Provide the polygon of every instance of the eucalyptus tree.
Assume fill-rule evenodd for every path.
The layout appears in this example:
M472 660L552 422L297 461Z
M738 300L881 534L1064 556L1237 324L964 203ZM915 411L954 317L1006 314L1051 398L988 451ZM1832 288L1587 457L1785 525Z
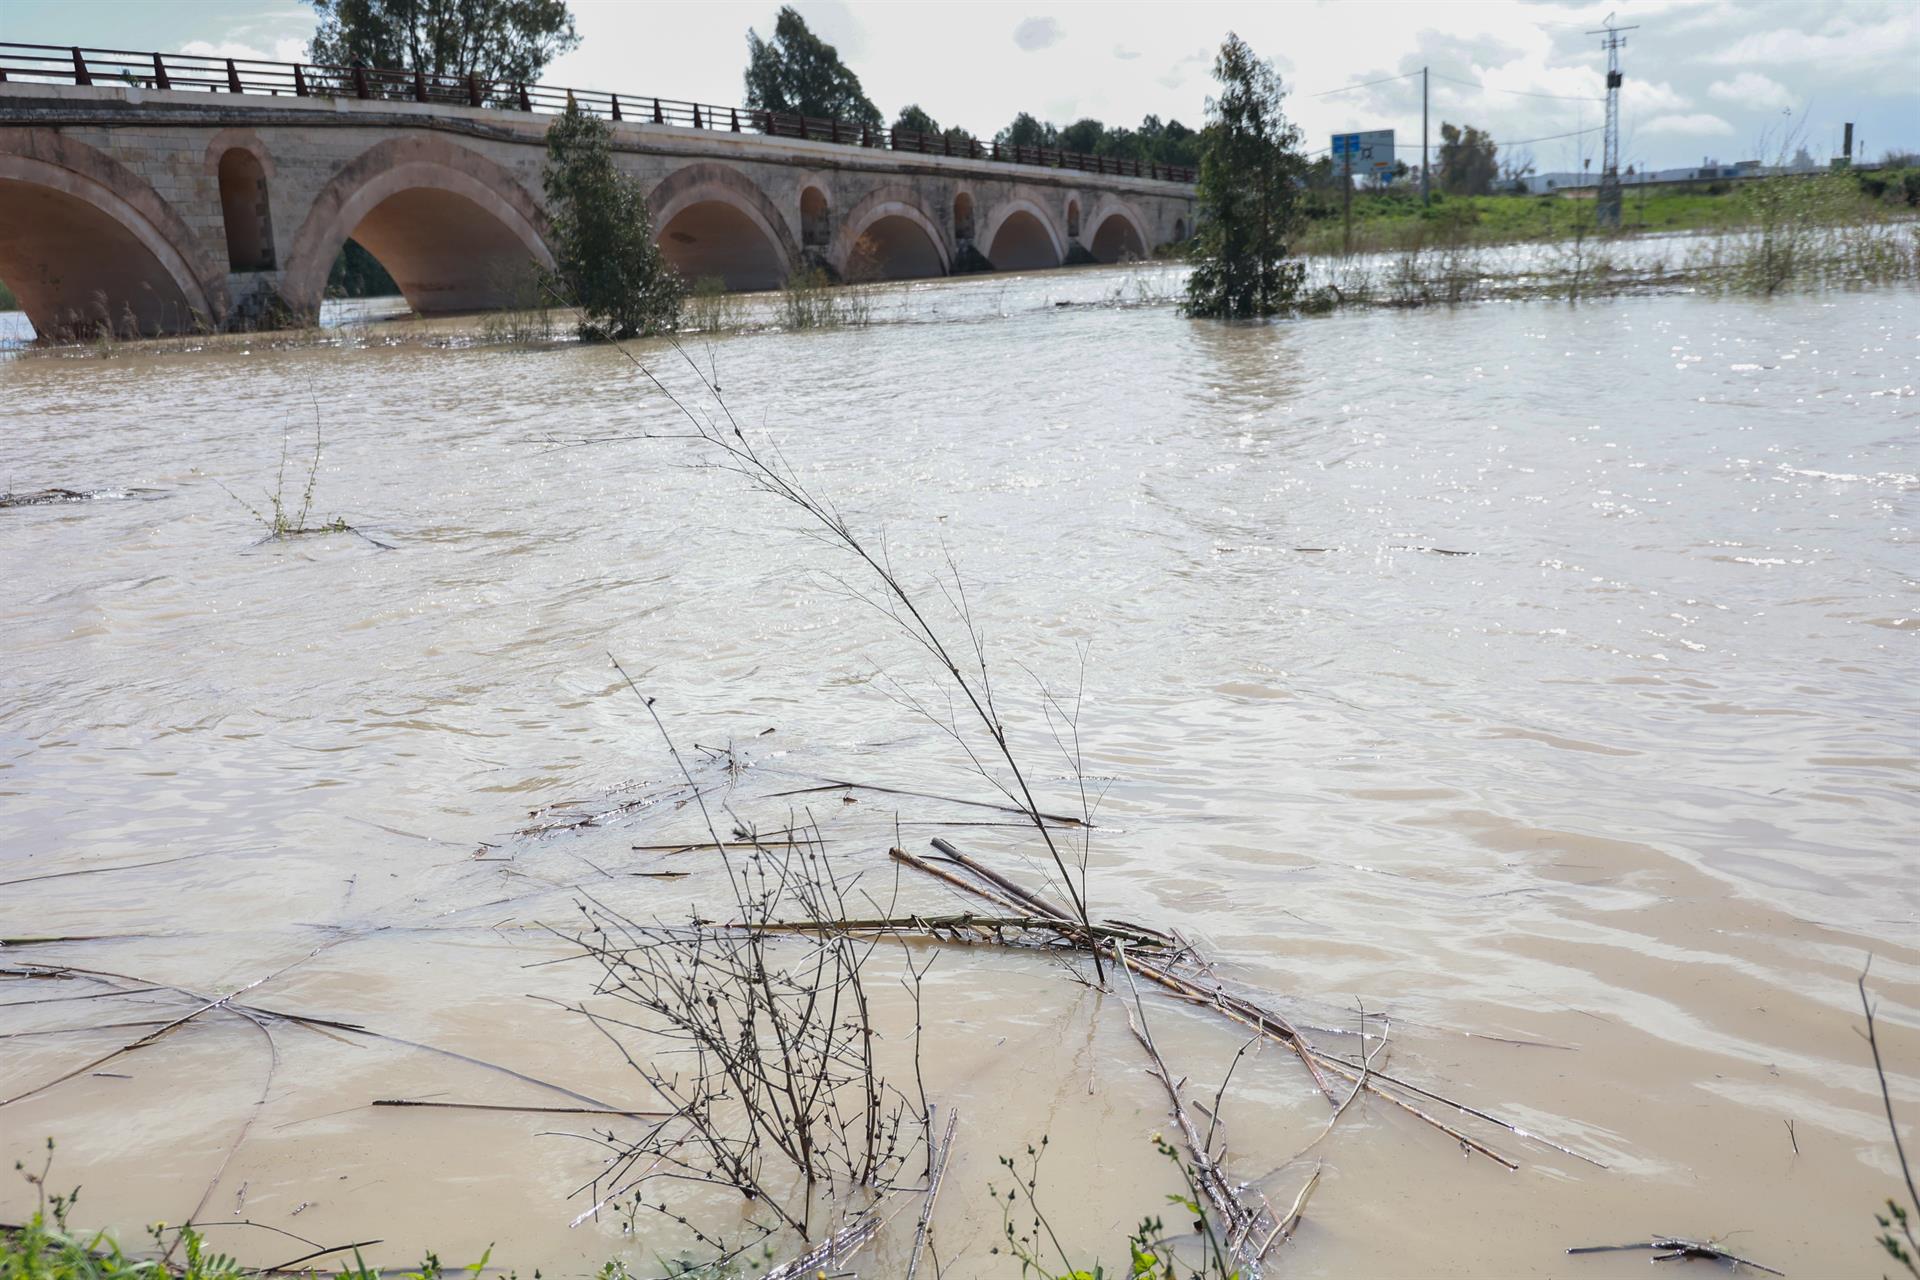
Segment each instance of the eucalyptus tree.
M751 27L748 32L749 62L745 75L746 105L755 109L820 117L834 117L879 128L883 124L881 112L865 95L857 75L842 62L836 49L812 32L800 14L790 6L780 8L772 40L764 40Z

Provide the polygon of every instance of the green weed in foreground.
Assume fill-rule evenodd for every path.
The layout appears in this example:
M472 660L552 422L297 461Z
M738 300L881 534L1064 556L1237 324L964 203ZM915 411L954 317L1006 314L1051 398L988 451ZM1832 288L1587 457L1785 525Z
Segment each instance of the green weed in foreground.
M999 1163L1014 1180L1006 1193L990 1186L990 1193L1001 1208L1004 1243L992 1247L989 1252L1016 1260L1022 1280L1244 1280L1231 1258L1220 1226L1206 1204L1194 1167L1158 1133L1151 1138L1158 1153L1173 1164L1184 1187L1165 1197L1178 1218L1190 1225L1188 1232L1171 1234L1159 1215L1145 1215L1126 1241L1126 1268L1111 1271L1096 1259L1087 1267L1072 1261L1041 1208L1037 1196L1041 1162L1049 1142L1045 1136L1027 1148L1027 1164L1023 1173L1012 1157L1000 1156ZM1188 1247L1176 1251L1176 1241Z
M55 1145L49 1137L45 1162L37 1172L17 1160L15 1168L37 1193L38 1207L24 1226L0 1225L0 1280L223 1280L262 1273L257 1269L243 1267L236 1259L208 1248L205 1238L190 1226L172 1227L157 1223L147 1230L153 1246L149 1257L133 1257L105 1230L82 1234L70 1227L70 1218L79 1200L80 1188L63 1195L48 1189ZM449 1274L432 1252L415 1270L388 1274L368 1266L355 1248L351 1267L326 1273L337 1280L441 1280ZM598 1280L628 1280L624 1267L612 1261L601 1270ZM458 1271L476 1278L488 1267L491 1249L477 1262ZM298 1273L317 1278L322 1255L315 1253L306 1271ZM335 1265L335 1256L325 1257L327 1265Z

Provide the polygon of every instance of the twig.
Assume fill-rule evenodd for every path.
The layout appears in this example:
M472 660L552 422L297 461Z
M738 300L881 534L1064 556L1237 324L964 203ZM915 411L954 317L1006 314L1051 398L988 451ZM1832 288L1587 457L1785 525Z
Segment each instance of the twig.
M1144 1008L1137 985L1133 981L1133 964L1123 947L1116 947L1116 963L1127 976L1135 1007L1129 1011L1129 1026L1152 1060L1152 1072L1165 1088L1170 1098L1172 1112L1189 1152L1200 1187L1219 1214L1226 1227L1227 1252L1238 1262L1258 1222L1258 1215L1249 1211L1238 1201L1226 1176L1207 1148L1187 1111L1174 1078L1163 1059L1147 1026Z
M1567 1251L1569 1256L1625 1251L1651 1250L1655 1252L1654 1262L1697 1258L1705 1260L1728 1262L1777 1276L1785 1276L1784 1272L1727 1252L1714 1245L1657 1234L1648 1241L1606 1245L1570 1247Z
M273 1266L261 1269L262 1273L276 1273L288 1271L302 1263L318 1258L352 1249L355 1250L382 1243L382 1239L369 1239L320 1249L304 1254Z
M1913 1176L1895 1118L1889 1089L1877 1041L1874 1011L1864 983L1872 960L1870 955L1857 982L1866 1021L1866 1038L1870 1047L1891 1135L1911 1204L1920 1210L1920 1191L1916 1191Z
M494 1104L404 1099L377 1099L369 1104L374 1107L397 1108L437 1108L500 1112L549 1114L584 1114L614 1116L629 1118L661 1118L675 1113L660 1111L639 1111L592 1107L562 1107Z
M1016 805L1008 805L898 788L882 785L829 779L820 785L771 793L769 798L779 798L823 792L856 789L882 794L939 801L967 807L988 809L995 811L1032 817L1026 810ZM1043 811L1037 816L1048 822L1077 828L1091 825L1082 819Z
M823 1272L826 1266L837 1266L868 1242L878 1230L882 1221L876 1203L851 1223L802 1255L765 1273L764 1280L811 1280L815 1271Z
M950 1156L959 1113L957 1109L951 1111L929 1181L929 1185L916 1229L915 1237L904 1280L914 1280L922 1253L928 1240L931 1218Z
M1301 1189L1289 1211L1263 1243L1256 1256L1263 1259L1278 1240L1289 1238L1301 1219L1305 1205L1321 1177L1321 1167L1318 1163Z
M222 851L216 850L207 850L163 859L136 863L84 868L46 873L0 881L0 888L57 879L161 866L211 856Z
M864 919L731 923L714 927L722 929L772 932L831 933L926 933L937 934L970 930L990 931L1000 929L1050 932L1083 949L1088 928L1075 921L1054 917L1016 916L989 916L962 913L943 916L910 916ZM1129 930L1100 925L1090 926L1095 938L1154 948L1164 945L1158 940Z
M1335 1111L1319 1134L1296 1153L1293 1159L1298 1160L1330 1134L1339 1120L1352 1103L1367 1087L1370 1080L1373 1060L1384 1050L1391 1031L1391 1022L1387 1020L1378 1044L1371 1053L1364 1054L1359 1079L1355 1081L1353 1089ZM1363 1017L1362 1028L1362 1044L1364 1053L1365 1036Z

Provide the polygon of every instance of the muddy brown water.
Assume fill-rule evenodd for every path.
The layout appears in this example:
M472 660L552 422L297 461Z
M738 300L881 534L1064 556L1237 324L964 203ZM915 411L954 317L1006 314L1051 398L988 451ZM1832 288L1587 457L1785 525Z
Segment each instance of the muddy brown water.
M1300 1159L1329 1110L1282 1051L1241 1063L1225 1110L1235 1170L1284 1208L1317 1160L1323 1180L1272 1270L1289 1274L1641 1276L1645 1254L1568 1258L1564 1249L1662 1232L1708 1239L1794 1275L1878 1274L1871 1215L1897 1178L1852 986L1869 952L1897 1105L1920 1115L1920 550L1920 295L1894 290L1760 303L1680 297L1350 315L1253 329L1194 324L1128 301L1152 275L1091 272L896 290L875 327L695 343L731 407L921 576L954 555L1013 707L1031 707L1031 677L1084 685L1084 766L1103 793L1090 876L1097 911L1175 925L1306 1024L1391 1020L1392 1068L1594 1156L1603 1170L1483 1126L1472 1129L1523 1165L1510 1174L1373 1100ZM931 688L908 646L833 580L844 569L781 511L673 442L557 447L580 437L673 429L670 407L612 350L437 347L371 330L336 347L25 355L0 363L0 473L14 490L66 487L104 497L0 512L0 935L99 939L7 946L0 965L67 965L225 995L367 1026L624 1102L637 1086L606 1040L549 1002L581 999L592 977L542 924L569 928L582 887L637 914L684 917L712 864L631 846L697 838L693 815L670 803L613 814L582 830L523 836L533 814L594 812L673 780L673 765L606 654L635 672L685 744L736 746L735 804L771 825L802 802L768 795L834 777L978 798L988 790L886 683ZM647 1218L634 1238L611 1215L569 1229L602 1154L579 1117L370 1108L377 1097L544 1105L565 1100L468 1062L377 1040L250 1022L217 1012L0 1111L8 1160L60 1141L53 1182L81 1183L88 1225L247 1219L215 1239L260 1265L354 1239L387 1265L439 1256L579 1275L618 1255L642 1270L683 1242ZM1049 1136L1039 1195L1076 1259L1118 1261L1124 1234L1173 1187L1148 1138L1169 1124L1119 1007L1039 958L948 948L928 979L927 1088L963 1118L935 1235L948 1276L1004 1276L997 1157ZM0 1087L10 1097L111 1051L194 1006L166 990L98 998L84 980L0 978ZM811 798L837 854L894 893L883 849L942 831L1025 875L1027 845L953 805L860 792ZM290 432L294 491L317 411L325 439L313 510L368 532L270 543L222 485L257 503ZM1201 1011L1146 996L1161 1047L1206 1098L1242 1039ZM1029 711L1015 718L1051 799L1071 804L1068 773ZM662 349L640 347L677 390L694 384ZM31 1211L29 1188L5 1184L0 1220ZM675 1192L687 1209L725 1219L733 1204ZM904 885L917 908L953 909L942 891ZM860 1273L897 1274L891 1242Z

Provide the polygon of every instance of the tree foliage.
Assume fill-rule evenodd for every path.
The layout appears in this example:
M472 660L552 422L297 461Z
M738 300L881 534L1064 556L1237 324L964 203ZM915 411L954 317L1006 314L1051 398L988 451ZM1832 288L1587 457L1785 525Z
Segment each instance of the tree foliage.
M309 58L320 64L416 69L435 76L478 76L486 79L522 83L536 80L552 59L580 43L565 0L311 0L319 23L309 47Z
M685 295L685 284L659 250L638 180L619 171L612 158L610 125L569 101L566 112L555 119L547 134L548 162L544 178L556 258L555 281L560 298L581 308L581 336L620 339L672 330Z
M1029 113L1021 112L1016 115L1015 120L995 135L995 141L998 145L1029 147L1054 146L1058 130L1052 125L1043 123Z
M892 128L928 134L939 134L941 129L938 123L926 111L916 104L909 104L901 109Z
M1498 173L1497 145L1488 134L1472 126L1457 126L1443 122L1438 157L1440 186L1447 194L1482 195L1490 193Z
M995 141L1002 145L1055 148L1169 167L1195 167L1198 163L1200 135L1177 120L1163 122L1156 114L1144 117L1138 129L1105 125L1096 119L1084 118L1064 127L1042 122L1030 113L1020 112L1012 123L995 134Z
M1197 193L1200 203L1200 222L1184 308L1187 315L1234 319L1273 315L1293 303L1304 277L1303 263L1287 260L1290 241L1304 223L1303 182L1308 167L1299 149L1301 133L1282 113L1283 89L1276 71L1230 31L1216 58L1213 73L1221 88L1219 96L1208 100L1208 124L1203 132Z
M883 119L879 110L865 95L857 75L842 62L836 50L813 33L799 13L790 6L780 8L772 41L764 41L753 29L748 29L749 62L745 75L746 103L751 108L820 117L834 117L879 128Z

